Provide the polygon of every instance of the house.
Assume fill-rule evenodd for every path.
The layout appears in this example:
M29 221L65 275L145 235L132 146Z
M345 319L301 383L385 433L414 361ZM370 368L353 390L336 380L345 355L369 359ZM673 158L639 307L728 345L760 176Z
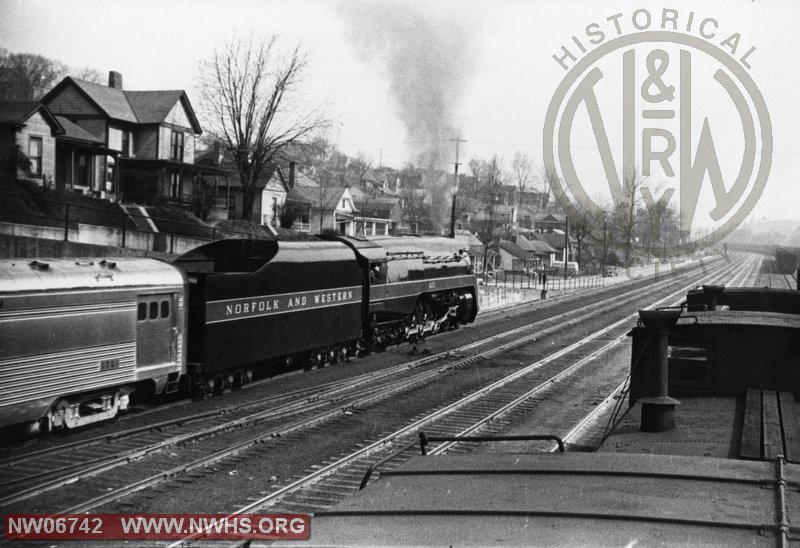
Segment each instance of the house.
M353 198L357 213L354 218L356 235L363 236L379 236L394 235L401 222L402 214L399 198L388 193L383 192L380 188L370 187L365 190L357 187L351 187L350 191Z
M567 218L564 214L550 213L543 214L538 214L533 216L533 224L532 228L538 231L545 232L551 232L554 230L564 231L567 222Z
M339 233L351 236L356 235L355 222L356 210L349 187L340 187L302 186L296 185L292 190L291 197L294 203L306 203L311 205L309 213L309 231L317 233L327 230L333 230Z
M575 245L574 241L568 241L564 232L537 232L528 233L527 237L531 242L538 241L547 243L554 251L555 249L557 260L564 262L565 258L569 261L574 261L574 253ZM568 252L565 255L565 246Z
M41 99L54 116L64 119L100 143L100 153L88 154L84 146L65 139L56 150L56 185L112 199L149 203L160 200L174 206L191 207L195 191L195 181L203 172L203 168L194 164L195 142L202 130L186 93L181 90L155 91L131 91L123 89L122 74L111 71L107 87L67 76Z
M537 240L530 240L522 235L518 235L509 240L500 240L498 253L501 266L505 271L520 271L528 273L549 268L554 262L558 252L545 241Z
M64 133L64 129L53 114L43 105L37 102L2 102L0 106L0 163L4 173L14 178L30 179L46 186L55 179L56 136Z

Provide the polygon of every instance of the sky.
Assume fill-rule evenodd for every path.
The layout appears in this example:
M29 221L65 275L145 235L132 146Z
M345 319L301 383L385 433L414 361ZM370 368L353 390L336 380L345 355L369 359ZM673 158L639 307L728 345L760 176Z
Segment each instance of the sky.
M665 8L675 10L678 29L697 38L729 53L720 43L733 33L739 36L733 63L744 66L740 59L752 46L743 69L761 93L771 122L773 153L767 184L748 219L800 219L795 179L800 171L800 110L796 105L800 79L794 26L800 17L800 3L788 1L649 2L569 0L563 1L496 0L352 1L318 0L0 0L0 45L13 52L38 53L74 66L122 72L126 90L185 89L194 98L199 61L233 35L278 35L287 48L299 44L309 58L300 98L310 106L322 106L337 123L331 135L340 150L379 165L398 168L421 152L435 150L444 169L453 170L457 137L462 174L471 158L488 159L497 154L508 170L515 152L522 151L532 158L537 172L542 169L545 118L556 91L569 72L552 57L567 47L578 60L565 60L571 69L583 56L573 36L590 52L617 37L616 22L625 36L638 33L633 13L644 9L653 20L647 30L658 30ZM717 65L712 58L693 52L692 119L695 146L707 117L725 185L729 190L743 157L743 125L730 99L711 78ZM608 191L588 111L581 105L574 118L571 144L574 164L587 194L600 201L603 190ZM596 89L612 150L619 155L621 128L622 51L608 55L596 64L606 77ZM707 218L716 198L707 179L702 187L695 226L718 226L733 214L717 221ZM636 109L649 107L639 86L659 65L647 69L647 49L637 49ZM670 62L662 77L662 85L678 87L680 46L665 45ZM666 177L657 161L652 176L660 193L674 187L676 201L681 189L679 179ZM586 27L595 22L606 41L592 46ZM715 20L703 29L714 38L700 37L699 23L708 17ZM641 132L636 143L636 163L641 167ZM672 107L687 99L681 86ZM664 149L666 141L655 138L651 149ZM661 125L677 137L678 126ZM640 11L638 23L643 25L645 14Z

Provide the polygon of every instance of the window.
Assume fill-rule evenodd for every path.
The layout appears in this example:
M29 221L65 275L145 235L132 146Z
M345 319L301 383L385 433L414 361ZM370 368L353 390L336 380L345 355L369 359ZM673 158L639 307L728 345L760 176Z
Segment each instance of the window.
M161 318L167 318L169 315L169 301L162 301L161 304Z
M147 303L139 303L138 306L138 312L137 317L138 321L143 321L147 319Z
M31 163L30 168L33 175L42 176L42 152L43 146L41 137L29 137L29 153L28 155Z
M114 188L116 169L116 164L114 156L107 156L106 163L106 190L112 193Z
M85 186L90 186L90 182L89 178L91 173L89 156L84 153L76 153L76 168L74 184Z
M150 319L156 319L158 316L159 306L158 302L151 302L149 306L150 307L149 314Z
M122 131L122 143L121 148L122 148L121 152L123 156L131 156L130 149L130 131Z
M171 152L170 159L179 161L183 161L184 155L184 133L177 131L172 131L171 138Z
M181 194L181 177L180 173L176 172L171 174L170 183L170 198L180 198Z

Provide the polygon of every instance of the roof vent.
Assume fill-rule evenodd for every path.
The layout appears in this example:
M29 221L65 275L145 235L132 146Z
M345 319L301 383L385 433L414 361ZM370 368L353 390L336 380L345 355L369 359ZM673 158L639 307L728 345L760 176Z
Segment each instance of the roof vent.
M32 268L42 270L48 270L50 265L48 263L36 260L35 260L28 264Z
M115 269L117 265L117 263L116 262L108 261L104 259L100 261L100 265L110 269Z

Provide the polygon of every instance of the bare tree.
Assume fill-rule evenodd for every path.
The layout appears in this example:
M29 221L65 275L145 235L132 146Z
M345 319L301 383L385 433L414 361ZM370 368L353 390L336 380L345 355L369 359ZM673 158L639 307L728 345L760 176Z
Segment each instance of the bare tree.
M512 169L513 177L519 189L518 205L522 206L522 195L526 188L531 178L532 168L532 161L526 154L518 150L514 155L512 162Z
M79 68L69 68L69 75L78 79L97 84L104 84L105 82L103 74L98 70L88 67L83 67Z
M293 103L302 84L302 76L307 66L307 59L297 46L287 53L279 50L277 36L258 39L251 36L246 39L238 37L216 48L211 56L201 62L198 80L200 91L200 104L211 132L221 139L238 173L243 195L242 219L250 219L257 195L259 177L285 147L329 126L330 121L316 109L306 110Z
M6 88L7 100L15 100L22 101L39 99L57 83L63 77L67 70L64 64L41 55L25 53L6 53L0 57L0 75Z
M484 246L483 268L486 269L490 248L495 247L494 252L498 252L495 245L495 234L498 222L497 215L497 208L503 189L503 170L501 161L496 154L481 170L483 173L483 178L480 193L483 200L485 217L478 235Z
M637 213L641 199L640 193L643 186L643 179L637 170L627 169L623 172L621 188L619 192L614 198L612 217L615 228L619 232L620 238L624 245L624 261L626 266L630 266L633 249L636 239L637 219Z
M558 173L546 167L543 167L541 173L541 191L547 198L542 205L546 208L549 201L549 197L554 186L560 187L560 179Z
M582 253L584 240L589 236L592 226L590 220L582 216L583 217L574 218L570 217L569 222L569 226L570 236L575 240L576 248L576 261L579 265L583 265L583 257Z

